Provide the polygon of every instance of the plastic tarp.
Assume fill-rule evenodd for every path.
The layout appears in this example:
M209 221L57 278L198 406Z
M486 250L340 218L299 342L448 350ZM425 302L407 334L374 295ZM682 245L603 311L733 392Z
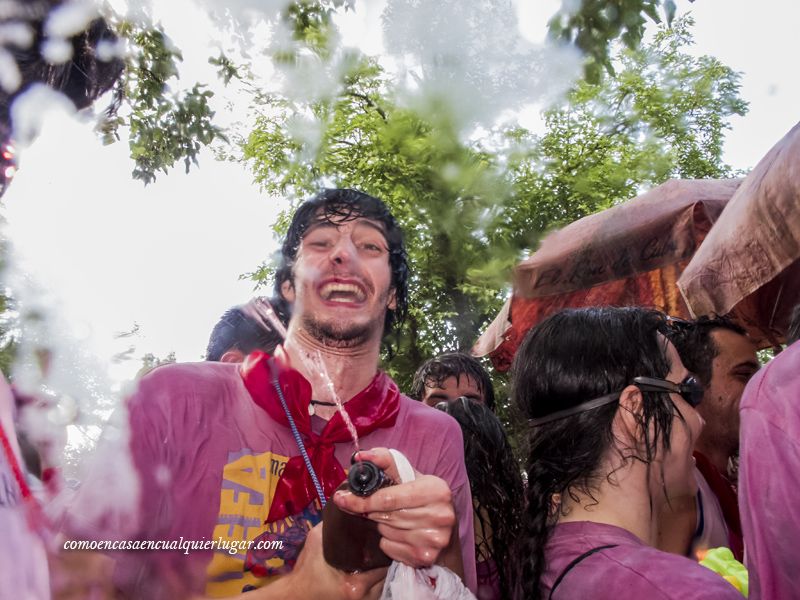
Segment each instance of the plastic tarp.
M774 146L743 181L704 242L678 280L678 286L692 313L698 315L712 313L724 314L734 309L752 335L777 343L783 341L792 307L800 301L800 123Z
M545 237L539 250L515 267L513 295L473 348L473 353L480 356L488 354L498 369L507 370L526 332L539 321L562 308L607 305L621 306L634 305L657 308L675 316L688 318L690 314L677 288L677 280L740 184L742 180L671 180L637 197L606 210L583 218Z

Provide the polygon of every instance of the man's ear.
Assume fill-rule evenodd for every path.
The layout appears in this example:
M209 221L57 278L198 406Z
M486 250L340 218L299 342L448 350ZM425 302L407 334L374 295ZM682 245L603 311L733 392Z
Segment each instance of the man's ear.
M389 291L387 306L388 310L396 310L397 307L396 290L393 286Z
M220 362L227 363L242 363L245 357L244 353L237 349L230 349L223 354L220 359Z
M293 284L290 280L286 279L281 285L281 295L288 303L292 304L295 299L295 292Z

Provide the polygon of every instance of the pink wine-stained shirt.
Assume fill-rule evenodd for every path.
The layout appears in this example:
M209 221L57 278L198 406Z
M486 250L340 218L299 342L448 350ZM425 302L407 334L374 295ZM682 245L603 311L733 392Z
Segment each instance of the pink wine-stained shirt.
M800 511L797 500L800 495L800 342L796 342L772 360L750 380L740 403L741 426L740 433L739 502L745 548L745 563L748 568L751 600L778 600L800 597Z
M309 529L322 519L318 500L299 513L271 523L265 523L277 483L287 459L300 453L289 429L273 421L251 398L242 381L237 365L217 363L163 365L145 377L130 402L131 446L134 462L141 479L140 513L127 537L138 539L202 541L213 540L218 547L185 551L134 552L118 556L117 584L138 598L178 597L188 591L213 597L226 597L266 584L273 578L290 572ZM447 415L401 395L398 419L392 428L378 429L360 439L361 448L388 447L402 451L419 473L438 475L450 485L459 522L459 534L467 583L474 591L476 583L471 495L464 464L462 434L456 421ZM351 443L339 443L334 454L342 466L348 467L354 449ZM244 549L233 546L250 540L260 542L261 549ZM312 416L312 427L318 434L327 422Z
M592 598L598 600L742 600L742 595L729 583L719 575L687 558L661 551L647 545L629 531L615 526L591 522L567 522L555 526L545 550L546 567L542 580L545 598L549 598L555 582L574 560L586 552L606 546L583 559L566 573L552 595L553 600Z

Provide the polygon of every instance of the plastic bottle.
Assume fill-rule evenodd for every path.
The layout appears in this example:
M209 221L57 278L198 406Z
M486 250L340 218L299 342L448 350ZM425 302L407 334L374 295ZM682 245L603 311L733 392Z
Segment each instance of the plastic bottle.
M323 554L326 561L333 567L346 572L359 572L390 565L392 561L379 547L381 537L377 527L377 523L364 517L344 512L338 508L334 502L329 501L323 511ZM383 471L370 461L351 461L351 468L348 475L348 479L339 486L338 490L346 490L363 497L372 495L377 490L393 484Z

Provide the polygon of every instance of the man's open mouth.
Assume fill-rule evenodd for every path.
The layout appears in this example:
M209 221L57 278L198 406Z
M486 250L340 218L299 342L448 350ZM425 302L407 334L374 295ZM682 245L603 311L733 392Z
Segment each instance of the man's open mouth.
M330 302L357 303L363 302L366 298L365 290L360 286L352 283L334 282L330 282L322 285L319 292L321 297L325 300Z

